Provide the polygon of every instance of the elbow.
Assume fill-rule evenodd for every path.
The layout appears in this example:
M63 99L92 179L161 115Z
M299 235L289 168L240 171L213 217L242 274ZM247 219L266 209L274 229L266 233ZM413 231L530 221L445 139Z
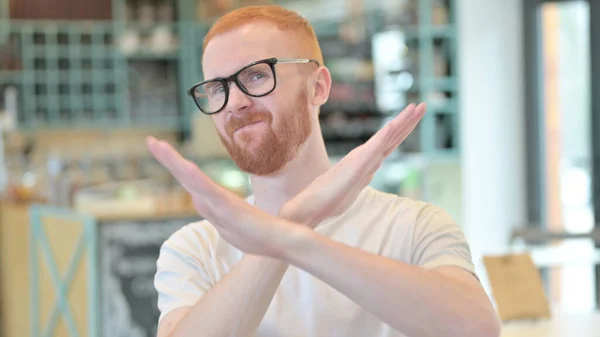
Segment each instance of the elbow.
M483 316L478 319L471 322L471 328L468 329L463 336L478 337L499 337L501 333L501 323L498 317L495 313L491 313Z
M501 323L498 318L494 315L490 320L486 327L482 332L481 336L498 337L501 335Z
M481 334L477 335L479 336L494 337L499 337L501 333L501 323L496 319L490 319L490 323L486 324L484 328L482 328Z

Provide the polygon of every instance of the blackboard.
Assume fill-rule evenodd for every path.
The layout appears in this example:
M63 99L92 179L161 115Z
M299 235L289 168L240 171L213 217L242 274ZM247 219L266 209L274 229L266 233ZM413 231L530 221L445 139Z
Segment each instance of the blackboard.
M101 336L120 337L155 337L159 315L157 304L157 293L154 287L154 278L156 271L156 263L161 245L176 231L189 223L199 221L199 218L181 218L177 219L135 221L101 222L99 228L99 238L100 266L99 275L100 279L101 325Z

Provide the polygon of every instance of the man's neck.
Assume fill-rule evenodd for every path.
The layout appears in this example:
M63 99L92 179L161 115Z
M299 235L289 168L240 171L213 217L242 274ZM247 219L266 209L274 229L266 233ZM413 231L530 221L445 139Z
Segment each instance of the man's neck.
M296 157L286 164L284 168L273 176L250 176L251 181L255 206L271 214L276 215L285 203L303 190L319 176L324 173L331 167L331 163L328 157L323 142L309 139L299 150Z

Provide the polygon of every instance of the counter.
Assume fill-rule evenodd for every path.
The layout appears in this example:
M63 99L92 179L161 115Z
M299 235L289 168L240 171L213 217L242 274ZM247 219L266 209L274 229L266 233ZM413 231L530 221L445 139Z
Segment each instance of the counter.
M43 205L5 205L0 208L0 303L2 336L49 336L53 337L75 335L94 337L100 336L155 337L159 314L156 306L157 296L153 283L159 249L163 242L173 233L190 222L199 221L200 217L191 211L145 215L94 217L67 209Z

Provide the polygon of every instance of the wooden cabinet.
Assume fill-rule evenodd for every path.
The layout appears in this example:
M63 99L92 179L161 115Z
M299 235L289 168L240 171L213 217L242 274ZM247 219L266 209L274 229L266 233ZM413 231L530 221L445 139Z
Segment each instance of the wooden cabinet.
M0 322L2 337L23 336L40 336L47 331L53 331L48 336L55 337L72 335L69 330L75 330L81 336L95 337L89 331L96 330L90 311L96 311L90 305L91 295L94 291L90 277L94 275L89 263L91 259L83 242L89 235L86 231L86 223L81 222L77 216L45 216L37 223L30 223L30 205L2 204L0 211L0 302L1 318ZM61 297L60 291L66 292ZM32 240L37 242L32 246Z
M122 337L138 336L155 337L158 320L157 295L153 282L159 250L163 242L177 230L191 222L198 221L199 217L191 213L167 214L160 216L139 216L95 219L69 210L54 207L4 204L0 206L0 337L26 336L35 337L51 337L74 336L97 337L101 336Z
M28 289L29 285L28 256L29 235L28 226L28 205L0 204L0 329L1 337L22 336L30 336L28 320L29 316L29 297Z

